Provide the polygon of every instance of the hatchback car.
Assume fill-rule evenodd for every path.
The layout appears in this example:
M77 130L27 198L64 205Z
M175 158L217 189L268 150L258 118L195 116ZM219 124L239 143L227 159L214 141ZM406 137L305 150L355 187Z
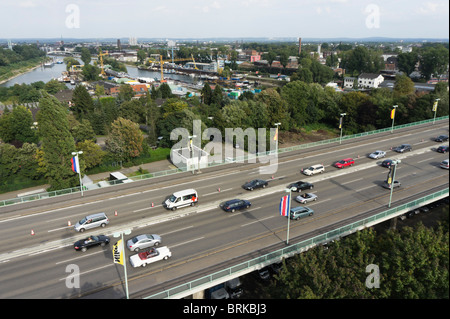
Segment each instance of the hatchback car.
M158 246L162 241L160 236L155 234L151 235L147 234L141 234L143 235L139 235L132 238L127 241L127 246L130 251L134 251L136 252L142 249L154 246Z
M293 219L297 220L304 217L311 216L314 214L314 211L311 209L307 207L298 206L300 207L295 207L291 208L290 213L290 218Z
M226 202L221 205L222 209L227 212L235 212L236 210L240 210L245 208L249 208L251 205L250 201L246 200L234 199Z
M445 169L449 169L449 159L447 159L445 160L440 163L440 167Z
M311 189L315 186L311 183L302 181L298 181L298 182L293 183L287 186L288 189L291 189L291 191L298 192L308 189Z
M381 166L388 168L391 167L391 166L393 162L393 160L389 159L384 160L381 164Z
M88 249L92 247L99 246L104 246L110 242L110 238L104 235L99 235L97 236L90 236L84 239L78 241L74 243L74 248L75 250L84 252Z
M401 183L397 180L396 179L393 183L393 188L396 188L401 186ZM389 182L385 181L384 181L382 185L384 188L391 189L391 185L387 183Z
M318 165L313 165L308 168L302 169L302 173L309 176L312 175L319 173L323 173L325 170L324 166L322 165L316 164Z
M345 158L347 159L343 159L335 163L334 166L338 168L343 168L348 166L352 166L355 163L353 159L351 158Z
M441 142L448 141L449 139L447 135L440 135L436 137L435 140L437 142Z
M264 180L256 179L255 179L243 185L243 188L251 191L258 188L264 188L268 186L268 182Z
M386 152L384 151L376 150L378 151L375 151L369 155L369 158L376 159L382 158L386 156Z
M393 149L395 151L399 153L402 153L406 151L411 151L412 149L411 145L409 144L403 144Z
M440 153L447 153L449 150L449 146L439 146L436 151Z

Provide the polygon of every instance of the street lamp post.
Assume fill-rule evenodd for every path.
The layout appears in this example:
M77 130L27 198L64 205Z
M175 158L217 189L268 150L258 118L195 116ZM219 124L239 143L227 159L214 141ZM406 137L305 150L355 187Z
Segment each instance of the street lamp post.
M434 115L433 124L435 124L436 114L437 110L438 102L440 99L438 98L436 99L435 100L435 101L433 105L433 109L432 110L434 111Z
M395 176L397 168L397 165L401 163L401 160L397 160L392 162L391 167L393 167L392 180L390 176L389 175L388 181L387 181L390 186L390 195L388 207L390 208L391 206L392 197L395 181Z
M83 196L83 188L81 176L81 170L79 166L79 161L78 156L79 154L83 154L83 151L77 151L79 152L74 152L70 153L75 157L71 160L73 161L72 166L73 171L78 173L79 177L80 185L81 196Z
M192 165L194 150L193 152L192 139L198 137L195 135L191 135L193 136L188 136L189 139L189 143L190 155L189 157L190 163L189 167L190 166ZM192 174L194 174L194 167L192 170Z
M342 113L341 112L340 117L341 115L339 124L340 132L340 137L339 144L341 144L342 136L342 132L343 118L346 114L347 113Z
M399 105L394 105L392 110L391 113L392 123L391 134L393 133L394 123L395 116L396 110L396 109L398 106Z

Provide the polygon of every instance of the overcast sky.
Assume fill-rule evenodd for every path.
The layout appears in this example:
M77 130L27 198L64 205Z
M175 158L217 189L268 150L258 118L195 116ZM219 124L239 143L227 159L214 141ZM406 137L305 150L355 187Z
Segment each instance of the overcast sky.
M251 37L291 37L314 38L364 37L437 38L449 39L449 0L272 0L87 0L0 0L0 38L117 38L124 37L149 38L193 38L226 37L238 38Z

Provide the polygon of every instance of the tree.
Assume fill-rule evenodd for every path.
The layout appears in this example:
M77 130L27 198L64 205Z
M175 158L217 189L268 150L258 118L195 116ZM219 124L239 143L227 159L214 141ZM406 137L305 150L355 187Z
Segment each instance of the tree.
M431 78L431 76L437 76L446 72L449 61L449 50L441 45L440 46L427 49L426 51L421 54L420 61L420 70L423 77L427 80Z
M415 67L419 59L417 53L415 52L405 52L407 53L402 53L398 54L397 58L398 60L398 64L399 70L405 73L409 76L415 69Z
M50 185L50 190L58 190L78 186L79 182L77 174L72 171L71 166L71 153L75 151L75 144L72 136L70 133L67 112L57 99L52 96L45 94L39 101L40 110L37 115L38 125L38 131L42 141L42 158L45 169L45 175Z
M83 66L82 73L82 74L85 80L88 81L95 81L99 79L99 75L101 71L100 68L90 64L86 64Z
M94 106L93 101L89 93L86 88L82 85L77 85L73 92L72 100L73 104L71 108L77 119L80 120L88 114L93 112Z
M210 85L207 83L205 83L201 91L201 102L208 105L211 104L212 96L213 93L212 92Z
M146 59L147 55L146 51L141 49L137 51L137 57L139 61L140 64L143 64L145 59Z
M415 90L415 85L413 81L406 75L397 75L395 81L393 92L394 93L394 97L402 96L406 95L413 94Z
M8 143L16 141L20 144L20 146L24 143L37 143L38 139L36 132L33 128L33 117L31 111L22 105L14 107L12 111L4 114L0 119L0 137L3 141Z
M106 154L105 152L101 150L101 147L91 140L85 140L76 144L77 151L83 151L83 159L85 166L86 170L92 168L101 164L103 158Z
M81 50L81 60L83 61L84 65L88 65L90 63L91 59L91 54L88 48L83 47Z
M111 124L110 133L105 141L106 145L106 149L112 154L116 160L125 161L129 160L140 155L143 149L142 145L143 141L143 135L139 128L139 125L129 120L120 117Z

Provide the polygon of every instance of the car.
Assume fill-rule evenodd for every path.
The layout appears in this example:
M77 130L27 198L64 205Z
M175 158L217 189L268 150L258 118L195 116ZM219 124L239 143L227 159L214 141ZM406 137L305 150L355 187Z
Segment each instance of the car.
M314 211L308 207L298 206L299 207L294 207L290 209L290 218L293 219L297 220L304 217L308 216L312 216L314 213Z
M384 158L386 156L386 152L384 151L376 150L378 151L375 151L369 155L369 158L375 159Z
M104 246L110 242L110 238L107 236L103 235L93 236L93 235L83 239L75 242L74 244L74 248L76 251L80 251L84 252L88 249L92 247L99 246Z
M144 267L149 264L152 263L162 260L166 260L172 256L171 252L167 246L163 246L165 247L154 248L150 248L149 250L130 256L130 264L134 267Z
M446 135L440 135L436 137L435 140L437 142L442 142L450 140L448 139L450 138Z
M252 191L253 190L259 188L264 188L268 186L268 182L264 180L256 179L254 180L253 180L244 184L243 187L244 189Z
M449 159L447 159L445 160L440 163L440 167L445 169L449 169Z
M127 241L127 247L130 251L134 251L136 252L142 249L154 246L158 246L161 242L162 241L160 236L155 234L150 235L148 234L141 234L143 235L138 235L132 238Z
M348 166L352 166L355 163L353 159L351 158L347 158L342 160L341 160L335 163L334 166L338 168L343 168Z
M439 146L436 151L440 153L447 153L449 150L449 146Z
M297 181L299 182L292 183L286 187L289 189L291 189L291 191L299 192L303 190L309 189L313 189L314 185L312 183L301 181Z
M316 201L318 197L315 194L311 193L305 193L305 194L298 196L294 199L298 202L302 204L304 204L311 201Z
M400 181L396 180L393 183L393 188L396 188L401 186L401 185ZM389 185L387 181L384 181L382 185L384 188L391 189L391 185Z
M324 166L319 164L316 164L304 169L302 169L302 173L309 176L319 173L323 173L325 170Z
M399 146L394 148L393 150L399 153L402 153L406 151L411 151L412 149L412 148L410 144L403 144Z
M270 275L269 268L267 267L265 267L258 270L259 279L260 277L262 280L266 280L270 279Z
M393 160L389 159L384 160L381 164L381 166L388 168L391 167L391 166L393 162Z
M233 213L237 210L238 210L251 207L251 202L247 200L235 199L227 201L225 203L221 204L222 209L227 212L231 212Z

